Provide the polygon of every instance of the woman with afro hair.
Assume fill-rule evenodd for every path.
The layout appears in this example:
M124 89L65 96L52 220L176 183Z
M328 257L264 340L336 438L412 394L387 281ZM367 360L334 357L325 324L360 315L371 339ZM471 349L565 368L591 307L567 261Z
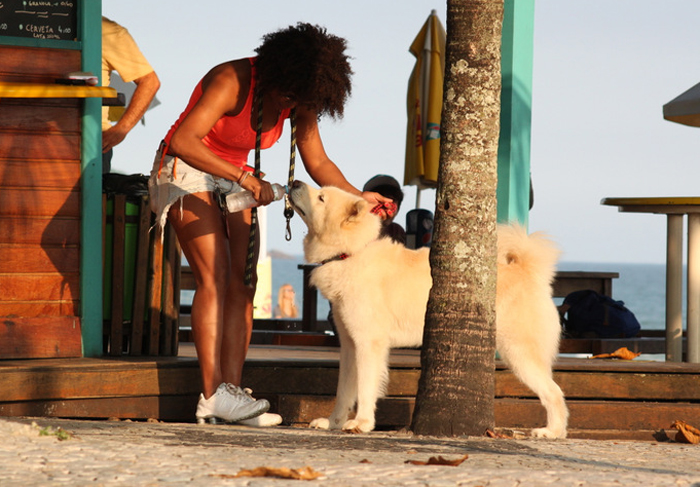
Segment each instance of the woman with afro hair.
M351 91L351 70L345 50L347 41L328 33L324 28L304 23L265 35L255 57L238 59L215 66L197 84L186 108L170 129L158 150L149 182L151 205L161 229L166 220L171 223L196 280L196 290L192 305L192 332L200 366L203 388L195 414L198 422L221 420L259 426L270 426L282 423L280 415L267 413L269 401L252 398L250 390L241 388L243 366L252 334L254 287L243 284L252 210L229 213L221 208L218 198L243 190L250 191L260 205L268 205L275 197L270 183L253 175L247 163L248 154L255 148L259 100L262 104L261 148L268 148L279 139L285 120L295 108L297 146L307 173L319 186L332 185L362 196L374 204L390 201L375 192L362 192L350 184L325 152L316 121L323 115L341 119L345 103Z

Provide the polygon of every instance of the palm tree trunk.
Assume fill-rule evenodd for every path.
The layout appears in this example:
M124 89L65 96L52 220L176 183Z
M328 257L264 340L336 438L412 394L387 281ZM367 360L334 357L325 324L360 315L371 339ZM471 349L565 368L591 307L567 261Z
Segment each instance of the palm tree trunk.
M504 0L447 0L447 40L441 138L441 151L433 244L430 255L433 285L428 304L421 361L422 371L411 429L418 434L445 436L480 435L494 426L494 380L496 261L496 199L501 77L500 70L500 47Z

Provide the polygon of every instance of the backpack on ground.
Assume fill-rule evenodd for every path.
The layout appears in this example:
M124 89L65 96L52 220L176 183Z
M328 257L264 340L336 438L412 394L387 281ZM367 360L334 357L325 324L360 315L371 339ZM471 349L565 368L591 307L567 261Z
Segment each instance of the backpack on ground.
M636 317L629 309L624 306L624 302L615 300L592 290L583 290L570 293L565 297L562 307L564 314L563 322L566 333L570 336L576 338L627 338L636 336L639 332L641 327Z

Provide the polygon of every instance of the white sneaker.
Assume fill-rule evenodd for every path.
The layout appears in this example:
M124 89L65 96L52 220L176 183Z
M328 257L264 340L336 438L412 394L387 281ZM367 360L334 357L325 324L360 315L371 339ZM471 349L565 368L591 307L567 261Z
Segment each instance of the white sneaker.
M282 418L280 415L272 413L264 413L256 417L248 419L236 421L236 424L248 426L261 427L267 427L276 426L282 423Z
M218 418L231 422L234 422L253 418L264 413L269 409L270 405L266 399L256 400L250 396L249 390L244 390L237 386L230 384L222 383L208 400L201 393L199 400L196 413L197 423L202 424L209 420L214 422Z

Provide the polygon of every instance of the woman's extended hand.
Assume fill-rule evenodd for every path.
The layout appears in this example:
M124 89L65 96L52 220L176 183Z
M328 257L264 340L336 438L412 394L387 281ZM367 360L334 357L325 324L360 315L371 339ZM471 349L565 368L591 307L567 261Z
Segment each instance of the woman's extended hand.
M372 204L372 212L380 216L382 220L392 219L395 217L398 210L398 205L390 198L388 198L378 193L366 191L362 193L363 198Z
M373 204L373 206L380 205L393 202L393 200L384 196L379 193L370 191L366 191L362 193L362 197L369 202Z

